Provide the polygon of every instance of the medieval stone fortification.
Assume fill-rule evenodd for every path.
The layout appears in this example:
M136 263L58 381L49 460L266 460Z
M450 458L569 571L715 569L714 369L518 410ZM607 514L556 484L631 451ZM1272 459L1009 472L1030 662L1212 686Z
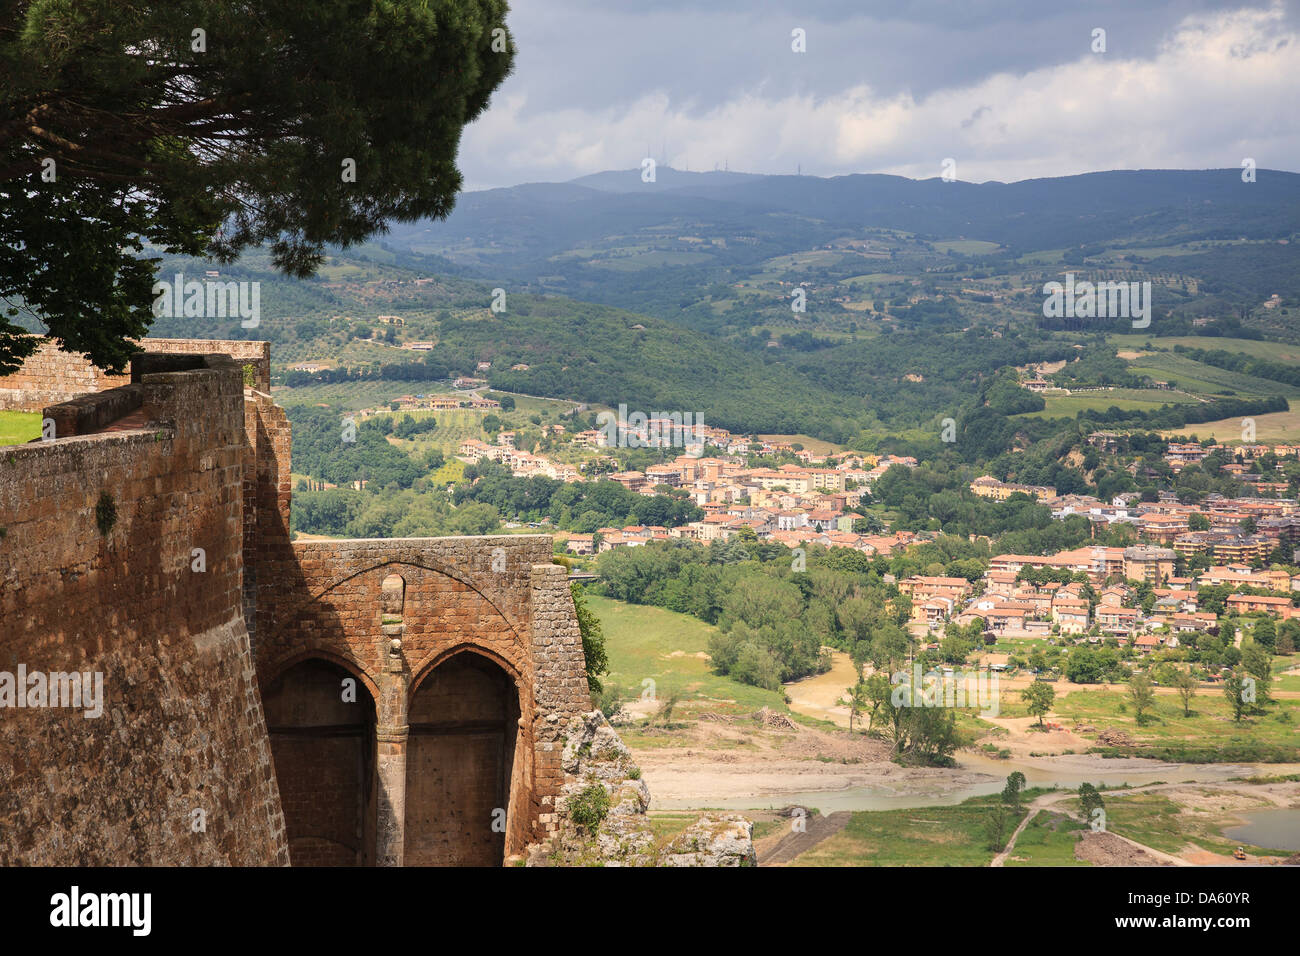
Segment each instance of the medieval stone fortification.
M565 788L581 784L563 762L564 741L591 708L579 630L563 567L553 564L548 536L291 542L289 537L290 435L287 418L269 396L269 345L261 342L146 340L129 376L107 376L49 345L0 383L0 409L41 410L55 436L0 451L0 864L500 864L561 835ZM62 705L76 673L89 690L102 674L102 714ZM12 693L21 669L26 675L24 705Z

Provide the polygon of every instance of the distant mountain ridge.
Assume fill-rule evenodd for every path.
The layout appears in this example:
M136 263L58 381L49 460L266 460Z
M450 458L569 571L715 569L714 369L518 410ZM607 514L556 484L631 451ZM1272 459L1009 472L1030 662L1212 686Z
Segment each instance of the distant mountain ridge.
M1127 238L1284 238L1300 223L1300 174L1258 169L1255 183L1242 182L1240 170L1121 170L1011 183L916 180L884 174L858 174L829 178L716 172L694 173L658 166L654 183L642 183L640 169L601 172L565 183L535 183L463 194L447 221L394 225L387 242L465 262L492 259L495 252L541 260L585 242L688 223L713 234L771 229L772 217L796 215L818 223L828 235L852 228L888 228L931 238L961 237L994 241L1019 253ZM457 252L457 243L480 251L472 259Z
M644 181L642 168L605 171L576 178L567 183L608 192L634 192L652 188L663 190L726 186L736 185L764 178L762 174L722 171L695 171L679 170L669 166L657 164L654 169L654 182Z

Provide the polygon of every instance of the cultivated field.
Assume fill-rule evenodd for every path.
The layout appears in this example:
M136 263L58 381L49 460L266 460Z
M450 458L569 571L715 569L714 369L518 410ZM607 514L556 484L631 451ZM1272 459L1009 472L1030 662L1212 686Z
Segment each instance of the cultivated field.
M279 405L326 404L345 410L355 410L382 405L406 394L449 394L446 382L353 381L333 384L317 384L291 388L273 385L273 396Z
M975 797L956 806L932 807L902 810L854 812L844 829L798 857L793 866L987 866L995 854L988 846L986 830L991 812L999 797ZM1023 809L1020 815L1009 815L1008 834L1023 816Z
M1165 337L1156 338L1149 335L1131 334L1115 334L1106 336L1108 343L1122 349L1142 350L1146 342L1170 350L1176 345L1207 350L1220 350L1243 353L1255 357L1277 362L1300 363L1300 345L1271 341L1203 336Z
M1074 418L1079 411L1090 410L1103 411L1113 406L1126 410L1155 410L1164 405L1190 404L1198 401L1196 397L1180 391L1115 388L1110 390L1082 392L1070 394L1044 394L1046 405L1043 411L1024 413L1021 417L1041 417L1045 418L1066 417Z
M1256 441L1293 443L1300 440L1300 401L1292 400L1295 405L1291 410L1254 416ZM1165 433L1165 437L1177 434L1194 434L1200 438L1209 438L1226 443L1241 443L1243 439L1243 418L1232 418L1186 426L1181 429Z

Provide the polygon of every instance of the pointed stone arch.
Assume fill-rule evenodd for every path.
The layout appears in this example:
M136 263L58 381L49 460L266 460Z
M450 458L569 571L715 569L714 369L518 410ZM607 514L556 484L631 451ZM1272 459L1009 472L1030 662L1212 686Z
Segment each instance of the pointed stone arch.
M527 686L501 656L468 643L436 656L412 684L409 709L409 742L406 768L404 861L411 865L501 865L508 855L522 851L525 832L520 822L532 793L531 766L522 715L529 707Z
M305 653L294 662L283 667L265 691L264 702L272 759L281 796L291 864L313 866L355 866L375 863L377 789L375 737L376 701L363 674L330 656Z

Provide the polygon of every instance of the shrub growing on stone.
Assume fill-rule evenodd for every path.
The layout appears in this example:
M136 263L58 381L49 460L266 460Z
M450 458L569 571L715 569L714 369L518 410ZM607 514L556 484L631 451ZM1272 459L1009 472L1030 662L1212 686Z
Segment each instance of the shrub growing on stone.
M595 830L606 817L610 808L609 794L601 783L591 783L571 798L569 805L570 820L577 826L590 832Z

